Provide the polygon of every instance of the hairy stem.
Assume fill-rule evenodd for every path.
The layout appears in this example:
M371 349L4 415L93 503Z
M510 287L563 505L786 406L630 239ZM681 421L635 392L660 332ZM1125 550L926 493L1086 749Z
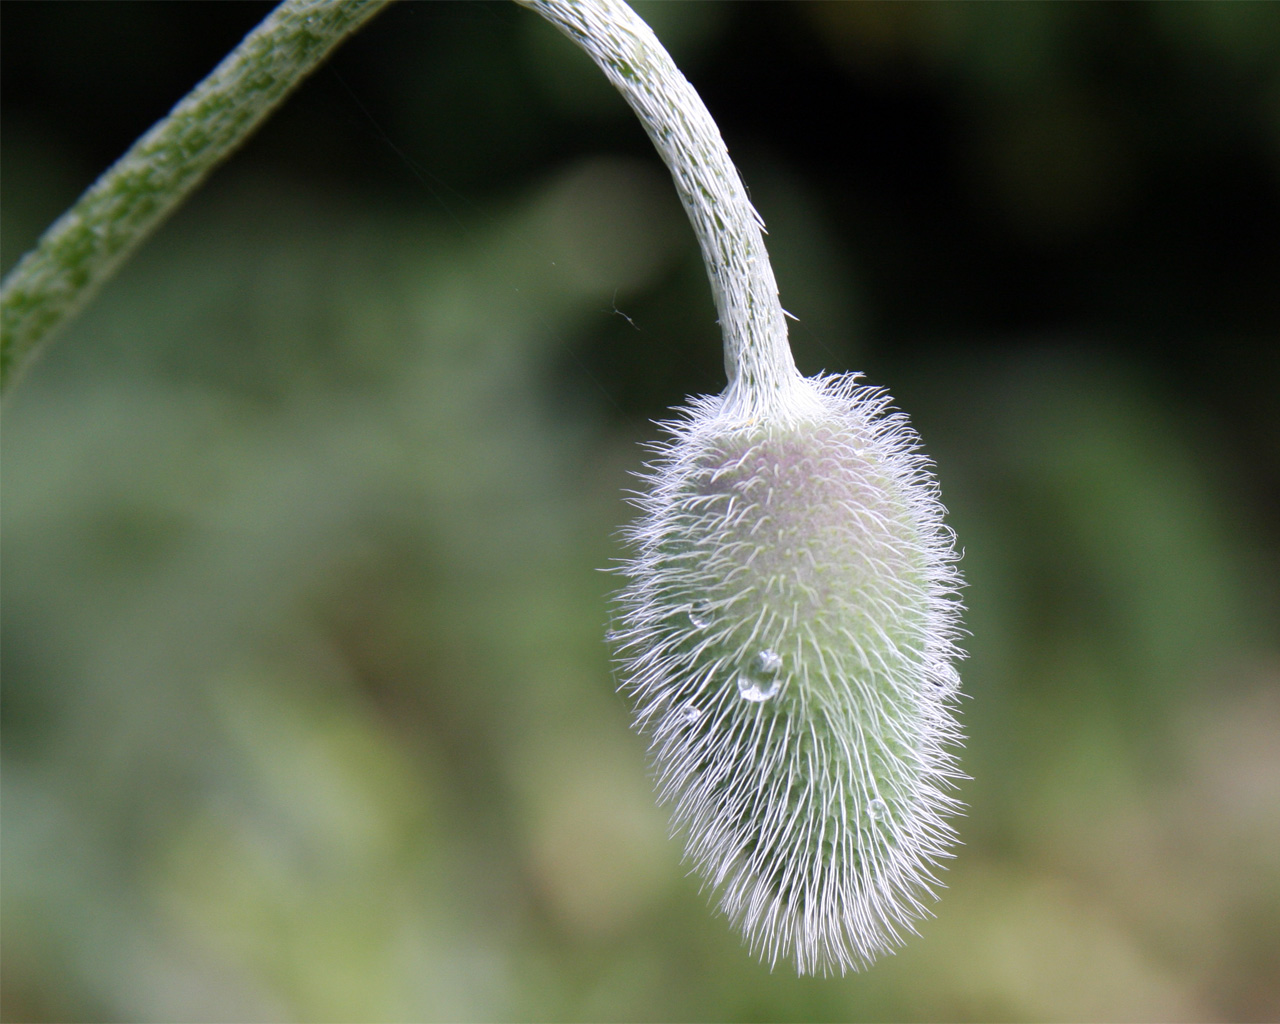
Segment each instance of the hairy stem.
M390 0L285 0L207 77L94 183L44 234L35 248L24 256L0 286L0 390L9 387L46 339L83 305L124 260L190 194L220 161L227 157L340 42L384 7Z
M552 22L591 57L634 110L675 180L676 187L696 234L707 269L723 334L730 404L745 417L795 404L794 394L789 402L781 401L801 380L788 345L786 323L763 239L763 223L753 206L710 113L647 25L622 0L516 0Z

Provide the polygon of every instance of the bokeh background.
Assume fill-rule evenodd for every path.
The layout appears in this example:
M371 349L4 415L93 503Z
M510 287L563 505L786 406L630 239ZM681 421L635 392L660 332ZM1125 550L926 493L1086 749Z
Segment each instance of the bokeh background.
M962 845L935 914L899 954L854 977L806 980L752 961L680 863L603 646L627 489L667 408L724 384L709 288L669 181L630 113L574 46L514 4L402 2L353 39L135 258L7 397L3 417L3 1016L5 1020L1276 1020L1280 998L1280 5L668 4L641 8L711 107L763 215L802 370L858 370L893 393L924 436L965 554L967 639ZM5 3L3 12L2 265L9 268L43 228L269 10L254 3Z

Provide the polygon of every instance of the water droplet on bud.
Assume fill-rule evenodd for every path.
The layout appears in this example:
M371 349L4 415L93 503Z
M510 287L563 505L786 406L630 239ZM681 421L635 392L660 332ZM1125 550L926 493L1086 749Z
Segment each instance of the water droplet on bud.
M868 806L868 815L874 821L882 821L888 815L888 804L882 799L876 798L871 800Z
M782 656L772 649L764 649L757 655L756 666L759 672L769 675L776 675L782 667L783 661Z
M782 685L782 679L779 674L783 663L782 656L772 649L763 649L753 660L752 670L739 673L736 681L739 693L745 700L757 703L765 701L777 695Z
M700 630L708 628L713 620L708 603L700 600L693 603L689 608L688 617L691 624L694 628Z

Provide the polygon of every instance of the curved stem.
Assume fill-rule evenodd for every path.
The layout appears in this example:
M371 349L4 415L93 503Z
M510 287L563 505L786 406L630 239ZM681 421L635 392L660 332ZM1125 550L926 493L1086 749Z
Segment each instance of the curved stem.
M337 45L386 5L387 0L285 0L207 77L93 184L17 264L0 287L0 388L7 388L54 330L83 305L120 264L197 186L219 162L226 158Z
M590 56L632 107L669 169L697 237L707 269L723 335L730 404L749 417L788 405L781 400L800 380L787 339L787 330L773 274L763 240L763 223L753 206L710 113L647 25L621 0L516 0L552 22Z

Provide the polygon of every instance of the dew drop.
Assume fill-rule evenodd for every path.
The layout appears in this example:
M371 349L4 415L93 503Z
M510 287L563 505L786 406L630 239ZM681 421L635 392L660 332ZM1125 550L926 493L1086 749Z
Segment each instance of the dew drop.
M756 668L760 673L768 675L776 675L782 667L783 663L782 656L772 649L764 649L756 656Z
M684 722L691 725L696 723L702 716L703 711L692 702L688 702L681 711L681 716Z
M780 688L781 682L776 678L766 684L744 673L739 675L737 679L737 686L740 694L745 700L755 703L763 702L775 696Z
M874 821L880 821L884 820L888 813L888 808L887 803L882 799L876 798L871 800L868 806L868 813L870 818Z
M762 702L775 696L781 689L782 679L779 674L783 663L782 656L772 649L764 649L755 657L751 670L740 673L736 681L739 693L745 700L756 703Z
M689 607L688 616L691 625L696 629L702 630L708 628L713 621L708 602L700 600L695 602Z

